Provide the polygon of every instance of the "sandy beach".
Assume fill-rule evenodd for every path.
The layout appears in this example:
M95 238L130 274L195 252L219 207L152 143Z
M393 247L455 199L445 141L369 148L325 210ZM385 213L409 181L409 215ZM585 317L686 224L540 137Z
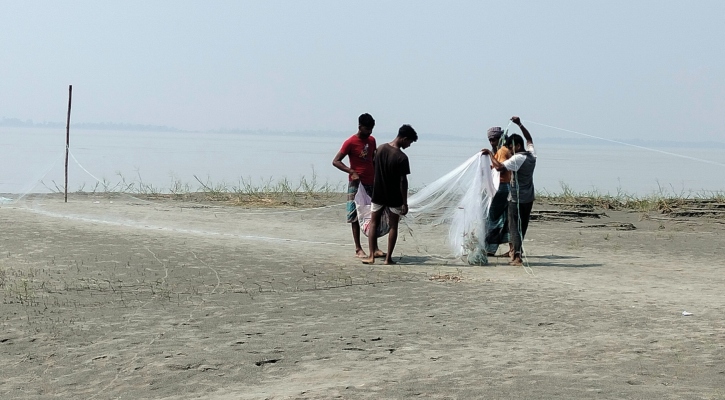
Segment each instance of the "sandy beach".
M602 210L580 218L539 218L532 222L525 242L528 267L511 267L503 257L492 258L488 266L474 267L447 256L445 226L412 225L402 230L395 253L398 266L364 265L355 257L350 232L339 199L330 199L312 209L252 208L209 203L73 195L66 204L59 196L46 196L28 206L9 204L0 205L0 295L0 399L483 399L725 399L725 219L709 217L675 217L654 213ZM538 202L534 211L556 210L557 206Z

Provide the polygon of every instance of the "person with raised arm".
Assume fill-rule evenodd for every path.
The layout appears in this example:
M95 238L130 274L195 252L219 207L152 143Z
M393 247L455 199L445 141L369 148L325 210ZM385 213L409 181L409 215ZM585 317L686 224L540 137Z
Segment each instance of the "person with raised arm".
M536 164L536 155L532 138L530 133L523 125L519 117L514 115L510 120L519 127L524 137L517 134L511 135L506 141L505 146L514 154L504 162L499 162L495 157L491 157L491 165L500 172L509 171L513 173L509 197L508 212L508 223L512 248L510 252L511 265L523 265L522 255L523 251L523 241L526 234L535 197L535 192L533 178L534 171ZM491 156L491 151L483 148L482 153Z

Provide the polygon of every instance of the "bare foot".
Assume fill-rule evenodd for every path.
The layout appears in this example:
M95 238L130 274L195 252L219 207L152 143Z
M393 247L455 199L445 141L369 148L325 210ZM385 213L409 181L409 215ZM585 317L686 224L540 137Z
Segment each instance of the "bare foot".
M359 258L366 258L368 257L366 253L362 249L358 249L357 251L356 249L356 257Z
M390 258L387 258L387 256L384 262L384 265L393 265L398 264Z
M383 258L387 256L387 254L378 249L378 250L375 251L374 256L376 258Z
M373 257L368 257L363 259L362 258L362 263L370 265L375 263L375 258Z
M515 257L510 263L509 261L509 265L516 266L522 266L523 264L522 259L518 257Z

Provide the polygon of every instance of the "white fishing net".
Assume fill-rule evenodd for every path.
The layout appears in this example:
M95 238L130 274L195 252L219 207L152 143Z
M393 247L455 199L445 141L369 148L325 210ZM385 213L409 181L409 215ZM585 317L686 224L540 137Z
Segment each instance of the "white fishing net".
M488 263L485 243L487 214L493 197L498 189L499 177L498 171L492 169L489 156L477 153L458 167L414 194L408 199L409 213L406 217L409 221L418 223L449 224L448 242L455 257L464 258L470 265L483 265Z

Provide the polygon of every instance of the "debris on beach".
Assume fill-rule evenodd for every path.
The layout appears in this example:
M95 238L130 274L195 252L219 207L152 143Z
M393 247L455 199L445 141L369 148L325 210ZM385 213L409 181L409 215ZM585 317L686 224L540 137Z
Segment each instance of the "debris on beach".
M463 277L457 275L447 274L436 274L429 277L429 280L433 281L444 282L461 282L463 279Z
M606 222L608 223L594 224L580 226L577 228L613 228L616 230L636 230L636 226L634 224L627 222Z

